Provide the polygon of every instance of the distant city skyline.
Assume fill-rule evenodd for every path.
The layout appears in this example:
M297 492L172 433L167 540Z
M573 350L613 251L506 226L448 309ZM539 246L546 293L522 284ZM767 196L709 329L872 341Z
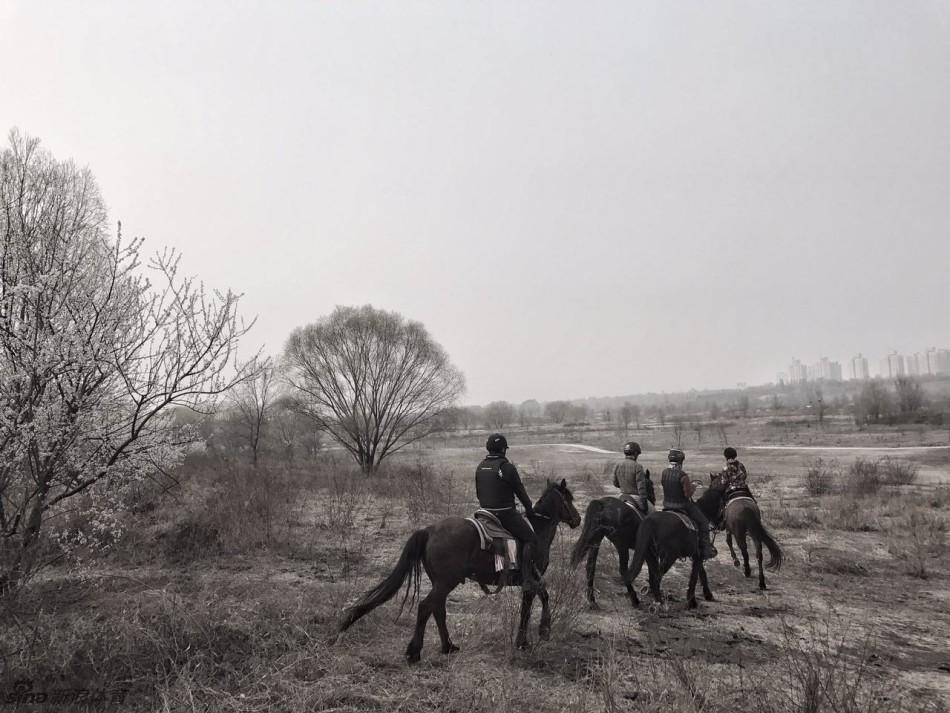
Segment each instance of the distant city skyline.
M864 380L875 377L896 378L903 376L937 376L950 374L950 349L932 346L912 353L903 353L893 350L878 358L876 371L870 368L871 360L861 352L857 352L845 361L847 367L846 380ZM776 377L777 383L803 383L822 380L829 381L845 381L845 371L840 362L822 355L817 361L807 364L797 357L793 357L786 371L779 372Z

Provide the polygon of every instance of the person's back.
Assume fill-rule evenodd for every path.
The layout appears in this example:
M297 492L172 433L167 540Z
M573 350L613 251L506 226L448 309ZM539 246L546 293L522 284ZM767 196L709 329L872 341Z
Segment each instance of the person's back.
M649 504L655 501L652 484L649 479L649 471L645 470L637 460L642 451L640 444L632 441L625 444L624 449L625 458L614 466L613 485L619 488L622 494L630 496L639 509L643 512L649 512Z
M728 447L722 452L726 460L726 464L723 469L723 478L726 483L726 493L736 490L748 490L748 485L747 480L748 474L744 465L738 460L736 448Z
M670 465L663 472L661 479L664 497L664 510L681 510L687 513L696 524L699 530L700 552L703 559L715 557L717 553L710 540L710 522L699 507L691 500L695 487L687 474L683 469L685 454L680 449L670 449L668 457Z
M475 476L476 492L480 507L493 513L505 529L521 544L522 584L527 589L537 589L541 585L535 574L534 556L537 540L531 524L515 509L515 497L521 501L527 517L533 513L533 507L515 466L507 460L506 453L508 446L505 437L500 434L491 434L486 443L487 455L477 467Z

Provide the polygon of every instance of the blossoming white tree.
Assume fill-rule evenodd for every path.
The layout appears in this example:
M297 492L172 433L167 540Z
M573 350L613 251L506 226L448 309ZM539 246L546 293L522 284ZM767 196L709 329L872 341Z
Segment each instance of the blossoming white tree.
M214 408L216 397L247 376L247 368L235 364L236 343L249 327L237 319L238 294L207 292L199 282L178 275L178 256L169 250L141 265L141 241L109 237L105 207L90 171L54 159L36 140L11 132L9 147L0 154L0 592L15 587L37 564L37 544L43 526L64 508L64 501L78 497L104 510L129 482L175 463L194 436L188 429L174 426L171 408L179 404L205 413Z

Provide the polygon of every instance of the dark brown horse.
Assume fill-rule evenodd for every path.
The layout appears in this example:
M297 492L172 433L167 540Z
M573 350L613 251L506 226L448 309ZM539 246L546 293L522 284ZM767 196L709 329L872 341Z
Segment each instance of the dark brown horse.
M691 609L698 606L695 596L697 577L702 585L704 597L707 601L714 601L700 553L698 533L685 525L678 515L667 511L656 511L647 516L638 528L634 556L629 572L630 584L636 579L645 561L648 566L650 590L655 602L662 605L663 599L660 586L662 578L678 558L691 558L692 566L687 593L687 607ZM715 522L723 501L725 484L718 482L712 484L695 503L711 522Z
M737 540L743 557L744 573L747 578L751 576L751 572L747 542L747 536L751 537L755 546L759 577L759 590L766 590L767 588L763 572L763 562L762 543L768 548L770 556L769 562L764 567L770 571L778 571L781 567L784 557L782 549L762 524L760 511L756 502L749 497L741 497L727 501L723 514L723 520L727 535L726 539L733 561L734 566L738 568L740 564L733 547L733 536ZM710 474L711 487L721 481L721 474Z
M343 632L364 615L393 597L406 582L408 597L411 586L418 593L422 567L432 582L432 589L419 604L415 632L407 647L405 656L411 664L419 661L429 615L434 615L441 639L442 652L446 654L458 651L458 647L450 640L446 619L446 600L450 592L468 579L476 581L484 588L490 585L518 585L521 573L505 573L504 581L499 581L494 555L481 549L479 536L471 523L460 517L451 517L412 533L394 569L386 578L345 611L337 632ZM535 505L534 514L529 518L538 539L535 561L542 575L548 566L550 550L559 522L565 522L573 528L580 524L581 518L573 504L573 495L563 480L558 484L548 481L546 489ZM527 590L522 593L520 622L516 645L523 649L527 644L527 630L535 593ZM538 593L542 606L539 636L545 640L550 634L551 618L548 593L543 585Z
M638 527L645 516L640 514L617 497L608 496L591 501L585 514L582 531L572 551L571 564L576 568L586 557L587 591L587 599L592 609L598 608L594 592L594 584L598 554L601 542L605 538L613 544L618 554L620 574L624 581L630 601L635 607L639 605L638 597L628 577L628 568L630 553L635 544Z

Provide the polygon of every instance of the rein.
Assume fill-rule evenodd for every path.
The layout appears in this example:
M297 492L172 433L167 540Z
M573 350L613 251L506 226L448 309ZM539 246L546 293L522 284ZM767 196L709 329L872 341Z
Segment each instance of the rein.
M535 510L534 513L535 516L542 518L546 520L555 520L554 516ZM555 491L561 499L562 503L566 504L565 496L561 492L556 486L550 489Z

